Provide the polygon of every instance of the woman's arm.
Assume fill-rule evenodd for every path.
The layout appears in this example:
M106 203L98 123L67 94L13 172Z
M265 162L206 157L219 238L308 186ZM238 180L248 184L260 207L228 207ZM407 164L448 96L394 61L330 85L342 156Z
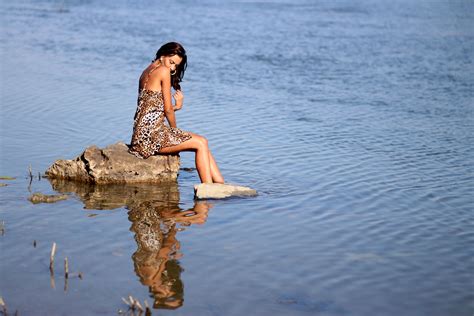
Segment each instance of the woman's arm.
M176 123L176 119L174 111L172 104L171 95L171 81L170 72L168 68L164 67L160 67L158 70L160 71L161 82L162 88L162 92L164 104L164 110L165 116L171 128L172 127L177 127Z
M177 111L181 109L182 107L184 96L182 92L183 91L178 90L173 96L174 100L175 98L175 103L174 110Z

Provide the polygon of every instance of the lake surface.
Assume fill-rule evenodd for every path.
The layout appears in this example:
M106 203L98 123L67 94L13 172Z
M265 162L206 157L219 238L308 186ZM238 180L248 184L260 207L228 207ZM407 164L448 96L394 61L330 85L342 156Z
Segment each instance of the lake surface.
M146 299L155 315L472 315L474 308L473 154L474 8L473 1L198 1L109 1L87 0L1 2L1 175L17 177L0 188L0 220L5 222L0 238L0 294L12 314L17 309L20 315L117 315L128 310L121 298L130 295L144 303ZM73 159L89 145L105 146L120 141L129 143L136 104L138 78L162 43L179 40L188 51L188 68L182 85L185 98L183 110L177 113L178 127L206 136L227 182L251 186L260 193L256 198L194 202L192 186L200 181L195 171L181 171L177 183L160 186L120 186L98 187L51 181L39 177L55 159ZM27 199L32 192L69 194L70 199L52 204L31 204ZM54 241L57 245L54 277L49 272L49 254ZM194 167L193 154L182 153L182 168ZM67 256L72 277L64 279L63 258ZM35 178L29 181L29 165Z

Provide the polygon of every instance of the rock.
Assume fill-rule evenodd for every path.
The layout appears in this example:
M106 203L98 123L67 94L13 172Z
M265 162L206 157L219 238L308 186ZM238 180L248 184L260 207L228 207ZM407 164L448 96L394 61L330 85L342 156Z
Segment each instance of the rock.
M15 180L16 178L8 176L0 176L0 180Z
M8 186L8 184L2 183L0 183L0 187Z
M48 169L45 173L48 178L55 179L63 179L83 182L100 184L119 183L158 183L166 181L176 181L179 169L180 163L178 155L162 155L152 156L146 159L138 158L128 152L128 147L124 142L119 142L101 149L94 145L89 147L79 156L73 160L57 160Z
M65 200L68 199L68 195L47 195L40 193L34 193L27 199L29 200L33 203L35 204L40 203L53 203L61 200Z
M257 191L253 189L247 187L234 185L230 184L206 183L201 183L194 186L195 199L221 199L230 197L235 196L257 196Z

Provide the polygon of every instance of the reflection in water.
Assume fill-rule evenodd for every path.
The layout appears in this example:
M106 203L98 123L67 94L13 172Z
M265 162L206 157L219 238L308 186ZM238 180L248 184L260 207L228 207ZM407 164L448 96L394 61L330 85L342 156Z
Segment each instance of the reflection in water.
M188 226L192 224L202 224L206 221L209 205L205 202L196 202L194 207L188 210L180 210L177 201L146 201L130 207L129 219L132 223L131 230L135 233L135 237L138 247L137 251L132 255L135 271L143 284L149 287L150 292L154 298L154 308L161 308L174 309L183 305L183 284L180 278L181 270L178 260L183 255L179 252L180 244L176 237L177 231L181 230L183 226Z
M176 309L183 305L184 299L184 287L180 276L182 271L178 259L182 257L180 251L180 244L176 237L177 232L193 224L204 224L211 205L204 201L197 201L192 209L183 210L179 206L179 194L177 182L160 185L145 185L141 184L125 185L108 185L102 186L59 180L50 179L53 189L61 193L73 193L83 202L86 209L113 209L123 207L128 209L128 218L132 223L130 230L134 233L137 244L137 249L132 256L135 272L143 285L148 286L154 301L153 308Z
M59 193L67 194L68 193L74 193L83 203L85 209L104 210L110 210L137 204L141 202L156 201L168 202L171 204L177 204L179 201L179 192L177 182L168 182L161 184L156 184L152 185L148 184L119 184L97 185L86 183L82 183L57 179L47 179L51 184L53 189Z

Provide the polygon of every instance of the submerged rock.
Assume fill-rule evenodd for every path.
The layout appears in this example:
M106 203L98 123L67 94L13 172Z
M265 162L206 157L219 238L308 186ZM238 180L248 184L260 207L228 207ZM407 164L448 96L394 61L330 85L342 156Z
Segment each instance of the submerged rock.
M34 193L27 199L31 201L31 202L35 204L40 203L53 203L61 200L65 200L68 199L68 195L60 194L62 195L48 195L40 193Z
M235 196L257 196L257 191L253 189L247 187L234 185L230 184L208 183L201 183L194 186L195 199L221 199L230 197Z
M15 180L16 178L8 176L0 176L0 180Z
M16 179L14 177L6 176L0 176L0 180L12 180ZM4 187L9 185L5 183L0 183L0 187Z
M146 159L138 158L128 152L128 147L125 143L119 142L101 149L94 145L87 148L83 153L73 160L57 160L48 169L45 173L48 178L55 179L61 179L100 184L119 183L157 183L165 181L175 181L179 170L180 163L178 155L162 155L152 156Z

